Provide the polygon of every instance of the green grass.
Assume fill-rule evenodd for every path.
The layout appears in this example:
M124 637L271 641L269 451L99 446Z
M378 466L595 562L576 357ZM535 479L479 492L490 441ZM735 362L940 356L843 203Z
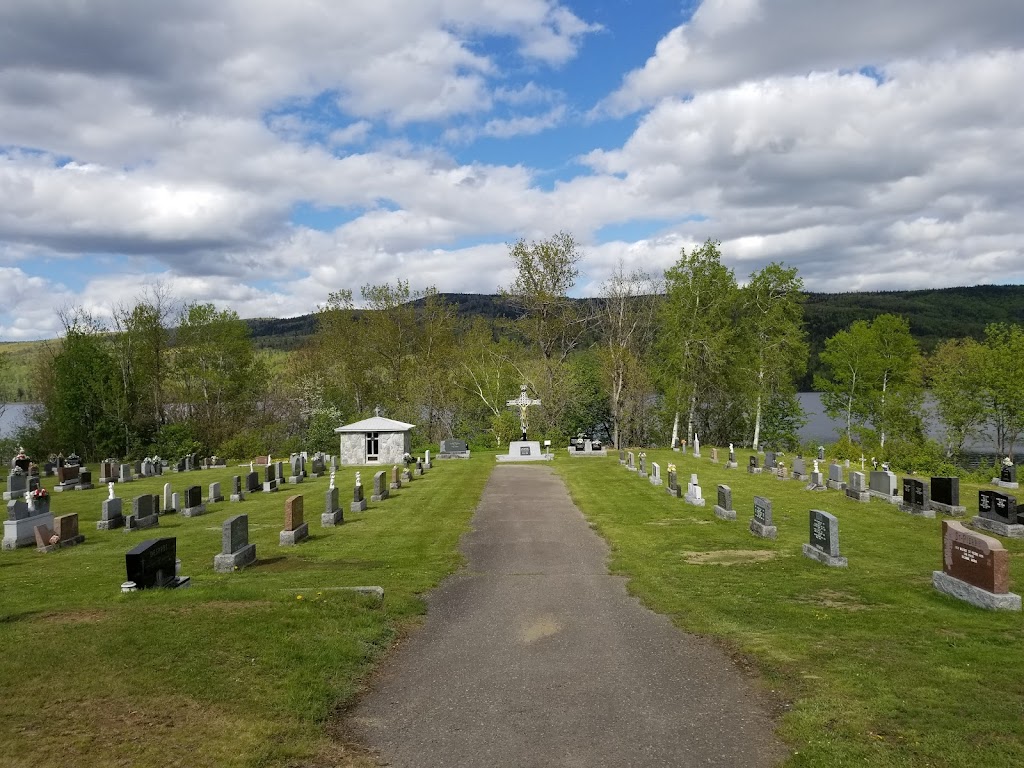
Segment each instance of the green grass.
M937 592L931 585L931 572L942 567L941 521L911 517L882 500L861 505L836 491L807 492L799 482L745 472L748 454L738 455L738 471L710 463L706 447L703 460L666 451L648 451L648 460L658 461L666 478L668 463L676 463L681 486L697 471L708 506L693 508L617 465L617 458L556 461L578 506L612 546L611 570L631 578L629 590L687 631L717 637L735 657L758 671L764 691L780 705L780 734L793 750L790 766L1024 766L1024 667L1017 659L1024 633L1021 613L987 612ZM828 510L840 519L840 553L849 559L848 569L832 569L802 556L801 545L808 540L808 509ZM779 541L757 539L748 530L755 494L771 498ZM731 486L737 522L719 521L712 512L718 482ZM1011 590L1024 590L1024 542L1003 540L1011 555ZM961 485L961 501L976 515L978 485ZM700 553L714 561L732 561L729 565L696 562Z
M157 529L129 533L95 530L107 488L53 495L51 509L55 514L78 513L84 544L45 555L30 548L0 553L0 764L7 766L270 766L347 763L359 757L331 735L338 711L352 701L374 661L425 609L419 596L462 563L457 548L494 462L489 455L469 461L435 462L433 470L362 513L347 513L355 471L346 467L336 475L347 523L337 528L321 528L319 519L328 482L326 478L285 486L278 493L249 495L243 503L217 503L202 517L163 516ZM192 589L119 594L125 576L124 553L138 542L159 536L175 536L183 575L192 576ZM250 541L256 543L258 564L226 576L213 573L213 558L220 550L222 521L239 512L249 514ZM129 509L131 496L161 492L165 480L179 493L188 485L219 481L228 495L232 476L249 468L233 468L162 476L115 487ZM311 538L295 547L278 547L286 497L302 493ZM387 591L383 604L336 587L380 584ZM363 470L364 484L369 489L373 473Z

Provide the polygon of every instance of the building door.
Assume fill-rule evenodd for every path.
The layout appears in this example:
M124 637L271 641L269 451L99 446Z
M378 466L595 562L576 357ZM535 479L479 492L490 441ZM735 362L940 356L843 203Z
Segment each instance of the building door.
M379 433L375 432L371 432L366 434L366 456L367 462L378 462L379 444Z

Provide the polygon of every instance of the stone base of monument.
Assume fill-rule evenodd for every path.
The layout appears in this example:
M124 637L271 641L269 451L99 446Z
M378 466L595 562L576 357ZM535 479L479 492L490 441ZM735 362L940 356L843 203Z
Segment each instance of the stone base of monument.
M675 498L679 498L681 495L681 490L679 487L673 488L671 487L667 487L666 490L669 495Z
M814 482L810 482L805 486L805 490L810 491L824 491L828 490L826 486Z
M397 490L401 489L401 482L400 480L398 481L389 483L389 490Z
M791 476L793 480L803 482L807 482L810 478L810 474L802 474L794 472Z
M725 463L725 468L728 469L737 469L738 467L738 463L736 462L730 461Z
M264 492L275 492L279 490L278 486L278 482L276 481L264 482L262 485Z
M754 519L752 519L750 523L750 531L757 537L774 540L777 539L777 526L766 526Z
M856 501L864 503L868 503L871 498L870 492L866 491L859 492L847 487L845 493L847 497Z
M124 527L125 525L125 518L122 514L107 520L98 520L96 526L97 530L112 530Z
M834 557L810 544L805 543L803 546L803 555L831 567L848 567L848 560L844 557Z
M704 507L707 501L702 497L698 498L685 493L684 497L684 501L689 504L700 507Z
M869 490L868 492L871 497L885 501L894 505L898 505L902 503L902 497L898 495L890 495L886 493L877 491Z
M1017 482L1002 481L1001 479L997 478L992 478L991 483L995 485L1003 488L1012 489L1019 489L1019 483Z
M897 506L902 512L916 516L931 519L935 519L935 511L930 508L926 509L916 505L910 505L900 502Z
M229 573L237 569L240 569L255 562L256 558L256 551L255 544L250 543L237 552L228 554L219 554L214 557L214 570L218 573Z
M308 538L308 523L304 522L291 531L281 531L279 538L279 546L289 546L294 545Z
M128 515L125 519L125 526L124 530L126 533L138 530L147 529L153 527L159 527L159 517L156 513L148 516L140 518L134 515Z
M831 480L827 480L826 483L827 488L831 490L837 490L842 491L846 490L847 486L845 482Z
M314 479L318 479L324 476L326 474L322 472L310 472L308 476L309 478Z
M660 486L663 484L663 480L659 477L654 476L656 475L651 475L648 479L651 484L655 486Z
M382 489L382 494L378 495L375 494L371 495L370 500L374 502L380 502L389 498L389 493L388 489Z
M1019 539L1024 538L1024 525L1018 524L1007 524L1000 521L993 520L979 516L975 516L971 521L971 526L976 529L985 530L1006 537Z
M748 466L748 473L753 474L762 474L764 468L758 467L752 467Z
M303 481L303 477L300 475L294 475L287 478L287 484L298 484Z
M420 466L416 466L413 471L414 471L415 476L420 477L421 477L425 474L425 470L421 467Z
M243 492L238 494L231 494L229 498L229 502L241 502L245 500L245 496Z
M359 512L367 510L367 502L365 498L357 502L353 501L350 505L350 512Z
M639 470L637 472L638 477L642 478L646 478L649 476L648 475L645 471Z
M636 472L638 471L636 466L631 466L627 463L625 466L626 470L632 472Z
M942 514L954 517L962 517L966 515L966 507L950 505L944 504L933 500L929 502L931 509Z
M723 520L732 521L737 520L737 514L735 510L730 509L726 509L716 504L713 507L713 512L715 516Z
M456 459L469 459L471 454L470 450L465 452L459 452L439 453L435 458L443 460Z
M404 469L401 473L401 481L408 483L412 481L412 474L408 469Z
M199 504L198 506L192 507L185 507L182 512L182 516L187 518L196 517L206 514L207 510L205 504Z
M223 502L224 498L222 494L218 496L209 496L206 503L210 504Z
M79 534L79 535L56 543L36 548L36 551L40 553L51 553L64 548L74 546L83 543L85 539L84 535Z
M606 449L577 451L577 450L571 447L567 449L569 457L607 457L607 451Z
M96 487L91 483L87 483L83 484L77 484L74 486L74 490L79 491L90 490Z
M942 571L933 571L933 586L939 591L984 609L993 610L1000 610L1021 611L1022 605L1021 595L1013 593L1006 593L1002 594L992 593L949 575Z
M555 458L553 454L542 452L540 441L510 441L507 454L500 454L496 456L496 460L502 462L543 461L549 461Z
M339 509L333 512L326 512L321 514L321 523L322 527L334 527L344 523L343 514L343 510Z

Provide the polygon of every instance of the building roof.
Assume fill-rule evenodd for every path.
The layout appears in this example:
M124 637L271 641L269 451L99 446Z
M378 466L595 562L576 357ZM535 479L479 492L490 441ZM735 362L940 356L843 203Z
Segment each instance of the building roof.
M375 416L364 420L340 427L335 429L335 433L346 433L385 432L405 432L411 430L415 425L379 416Z

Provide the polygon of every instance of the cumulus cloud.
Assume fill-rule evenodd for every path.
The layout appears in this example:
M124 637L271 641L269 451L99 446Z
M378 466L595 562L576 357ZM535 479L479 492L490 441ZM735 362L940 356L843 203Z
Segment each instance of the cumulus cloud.
M705 89L716 88L777 75L802 75L812 71L856 70L897 60L941 58L951 55L1018 46L1024 41L1024 5L1016 0L988 0L982 4L963 3L959 0L866 0L854 4L843 0L772 0L704 0L689 21L673 29L659 41L653 54L642 67L627 73L620 87L601 104L601 109L619 116L654 104L662 98L684 96Z

